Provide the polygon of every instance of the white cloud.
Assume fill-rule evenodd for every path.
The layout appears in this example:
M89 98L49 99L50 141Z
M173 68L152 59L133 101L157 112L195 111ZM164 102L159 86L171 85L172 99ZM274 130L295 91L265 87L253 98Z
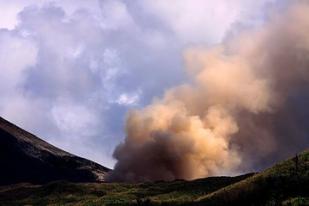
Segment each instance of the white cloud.
M69 138L77 138L91 136L96 134L96 130L98 126L98 120L94 110L93 112L91 108L88 108L84 105L79 105L78 103L68 102L64 100L60 100L52 106L51 111L52 117L55 122L57 127L60 131L62 133Z
M164 0L157 0L155 1L149 0L147 1L140 1L143 8L154 15L158 16L162 21L167 23L168 27L172 28L179 38L186 43L204 43L211 44L220 42L233 24L241 21L245 21L258 13L262 13L261 8L265 3L275 1L273 0L252 1L242 0L219 0L215 1L199 0L172 0L168 1Z
M0 90L2 93L9 90L17 88L17 83L20 83L23 79L23 73L28 67L32 66L36 63L37 49L31 40L20 37L18 34L12 34L6 31L0 31L0 63L1 61L0 69L1 67L0 86L1 84Z
M119 105L126 105L124 106L137 105L138 103L140 98L141 92L139 89L137 92L131 94L125 93L121 94L116 101Z
M0 28L12 29L19 23L18 14L20 12L26 7L35 5L40 7L44 5L52 4L59 5L69 14L71 14L78 10L83 9L89 10L90 11L94 13L99 13L100 9L99 8L99 1L97 0L86 0L88 1L80 0L11 0L13 1L0 0L0 11L1 15L0 22Z
M116 0L104 0L106 1L101 1L102 17L103 15L102 21L102 25L104 29L109 29L114 30L121 29L125 28L136 29L136 27L135 23L130 14L129 14L125 4L123 2Z

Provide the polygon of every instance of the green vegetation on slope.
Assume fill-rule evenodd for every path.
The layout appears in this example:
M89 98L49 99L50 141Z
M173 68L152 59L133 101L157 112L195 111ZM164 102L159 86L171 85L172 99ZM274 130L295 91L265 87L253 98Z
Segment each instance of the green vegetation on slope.
M168 202L173 203L192 202L198 197L214 191L225 186L229 185L249 177L253 174L249 174L236 177L213 177L191 181L187 181L179 180L171 182L163 182L163 181L151 183L130 184L122 183L87 183L81 183L55 182L41 186L36 186L25 184L17 185L6 188L0 189L0 205L81 205L135 205L155 203Z
M280 205L287 204L294 205L299 202L299 205L308 203L309 191L309 151L306 151L295 157L280 163L260 173L234 184L220 189L220 190L214 192L200 197L196 200L194 205L227 205L231 204L242 205Z
M0 187L0 205L6 206L13 205L86 205L90 206L101 205L287 205L309 205L309 150L298 156L278 164L273 167L255 175L251 174L235 177L213 177L191 181L184 181L180 180L169 182L159 182L135 184L115 183L106 183L98 184L94 183L84 184L80 184L64 182L56 182L40 186L23 184L6 187Z

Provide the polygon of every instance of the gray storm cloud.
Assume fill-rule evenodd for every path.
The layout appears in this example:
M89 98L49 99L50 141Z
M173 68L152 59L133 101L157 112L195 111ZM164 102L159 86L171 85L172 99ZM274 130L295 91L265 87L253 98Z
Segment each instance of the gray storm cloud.
M129 112L126 124L126 139L114 150L114 157L118 161L110 177L110 181L144 181L153 180L194 179L212 175L231 174L252 169L259 169L298 150L308 146L309 94L309 5L308 1L296 1L283 11L275 12L267 23L259 30L243 32L236 37L211 49L191 49L185 52L186 66L192 81L188 83L167 90L161 99L157 99L150 105L142 109Z

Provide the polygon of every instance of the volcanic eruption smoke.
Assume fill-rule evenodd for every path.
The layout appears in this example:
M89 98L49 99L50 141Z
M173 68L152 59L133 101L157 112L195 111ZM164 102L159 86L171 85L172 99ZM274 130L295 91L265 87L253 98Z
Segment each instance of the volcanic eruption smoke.
M115 181L143 181L154 180L193 179L211 175L230 174L237 172L263 168L274 161L292 154L308 146L309 122L309 1L296 1L281 13L277 12L264 27L256 31L242 32L239 36L211 49L191 49L185 53L186 64L192 82L167 90L162 99L156 100L150 105L143 109L129 112L126 124L126 140L118 146L114 152L114 156L118 161L109 178Z

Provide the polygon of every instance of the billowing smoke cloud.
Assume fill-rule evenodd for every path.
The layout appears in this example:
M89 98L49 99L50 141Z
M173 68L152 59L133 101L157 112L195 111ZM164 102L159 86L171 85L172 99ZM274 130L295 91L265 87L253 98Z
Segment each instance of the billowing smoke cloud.
M118 161L113 172L110 176L110 180L124 181L171 180L180 178L188 180L212 175L227 174L261 168L279 159L308 146L309 122L309 111L308 107L309 99L309 5L308 1L296 1L283 11L277 12L270 18L269 22L257 31L243 32L236 38L229 40L223 44L211 49L191 49L185 53L188 72L192 76L192 81L167 91L162 99L155 100L152 104L141 110L131 111L128 115L126 126L127 135L125 141L116 148L114 156Z

